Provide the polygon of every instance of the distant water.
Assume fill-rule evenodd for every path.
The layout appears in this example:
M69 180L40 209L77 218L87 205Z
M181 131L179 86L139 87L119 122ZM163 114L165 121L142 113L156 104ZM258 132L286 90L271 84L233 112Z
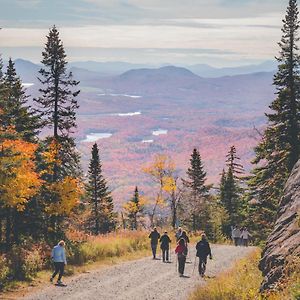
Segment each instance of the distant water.
M142 96L136 95L123 94L107 93L109 94L104 93L100 93L100 94L97 95L100 96L107 96L118 97L122 96L120 97L136 98L134 99L141 98L142 98Z
M22 83L22 87L27 88L28 88L34 85L34 83Z
M133 116L141 115L141 112L139 111L137 112L122 113L111 114L113 115L120 116L120 117Z
M157 136L162 135L166 135L168 132L168 130L160 129L156 130L155 129L152 133L152 135Z
M142 143L152 143L155 141L151 139L148 140L142 140Z
M110 138L113 135L110 133L89 133L91 134L87 134L85 139L81 141L84 142L94 142L100 139Z

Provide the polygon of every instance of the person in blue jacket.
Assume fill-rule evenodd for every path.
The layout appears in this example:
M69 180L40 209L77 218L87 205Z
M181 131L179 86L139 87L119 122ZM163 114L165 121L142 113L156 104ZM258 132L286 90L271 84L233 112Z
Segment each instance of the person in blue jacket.
M65 249L65 243L62 239L52 250L51 257L54 264L55 270L50 279L50 280L52 283L57 274L59 274L57 282L58 285L63 285L63 284L61 280L64 273L64 269L66 264L67 264Z

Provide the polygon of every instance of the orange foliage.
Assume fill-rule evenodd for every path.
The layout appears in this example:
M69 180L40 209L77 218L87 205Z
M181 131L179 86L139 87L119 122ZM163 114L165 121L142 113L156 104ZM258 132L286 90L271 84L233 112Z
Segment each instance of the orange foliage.
M0 166L0 182L1 200L5 206L13 207L20 211L24 210L25 206L29 199L37 193L42 183L42 182L35 170L34 157L37 145L20 140L5 140L1 143Z

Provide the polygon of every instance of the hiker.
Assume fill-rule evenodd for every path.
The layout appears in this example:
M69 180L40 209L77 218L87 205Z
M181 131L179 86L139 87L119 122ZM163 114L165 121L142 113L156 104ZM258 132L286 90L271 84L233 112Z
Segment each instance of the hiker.
M177 246L175 250L175 254L177 254L178 262L178 270L180 277L183 277L185 266L186 259L187 253L187 249L185 240L182 237L179 241Z
M50 279L50 282L54 282L53 281L57 274L59 274L57 282L58 285L63 285L62 281L61 280L64 273L64 269L66 264L67 264L65 250L65 243L62 239L52 250L51 257L54 263L55 270L53 274Z
M189 237L187 236L186 231L182 231L182 233L180 237L180 239L183 238L185 242L186 250L187 248L187 254L188 252L188 243L190 243Z
M178 229L176 233L175 232L176 242L178 242L182 233L182 228L180 227L178 227Z
M210 259L212 259L212 255L209 243L205 234L202 234L201 239L197 244L196 247L197 252L196 253L196 257L200 258L199 259L199 265L198 269L199 271L199 275L202 277L204 277L206 269L207 259L208 255Z
M248 228L244 227L241 232L241 243L243 246L248 247L249 241L249 237L250 239L251 235L247 229Z
M238 227L234 226L232 230L232 238L234 242L235 246L239 246L241 243L241 231Z
M152 232L150 233L149 238L151 239L150 244L151 242L152 255L153 253L153 259L156 259L156 255L157 247L160 236L159 232L158 232L156 227L154 227Z
M169 245L171 242L171 241L167 233L168 232L164 232L164 233L159 240L161 244L160 248L161 247L162 252L163 262L169 262Z

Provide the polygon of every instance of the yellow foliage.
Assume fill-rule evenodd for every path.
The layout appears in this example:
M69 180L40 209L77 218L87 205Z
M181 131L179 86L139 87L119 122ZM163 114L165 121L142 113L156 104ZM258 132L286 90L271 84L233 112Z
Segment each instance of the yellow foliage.
M48 166L49 167L41 172L44 174L48 174L53 175L54 171L54 167L55 165L59 165L61 162L61 160L59 158L60 144L54 139L53 139L48 147L48 149L47 150L43 152L42 156L44 161Z
M143 207L147 204L147 199L145 197L139 196L139 202L138 204L130 200L123 205L123 207L127 213L136 213L140 212Z
M34 144L20 140L4 140L1 145L0 168L0 183L1 199L6 207L13 207L20 211L24 209L26 204L30 197L34 196L38 191L42 183L42 182L38 175L35 171L34 156L37 146Z
M170 194L174 192L176 192L177 188L176 181L174 177L172 176L165 176L163 179L163 190L168 193Z
M143 168L144 173L151 175L155 180L160 182L163 178L164 177L171 173L175 171L175 165L173 161L166 155L157 155L154 157L154 161L150 166Z
M81 184L78 179L67 176L61 181L49 184L48 189L52 194L57 195L58 201L51 203L46 210L49 214L56 215L69 215L75 207L79 204L81 196L83 192Z

